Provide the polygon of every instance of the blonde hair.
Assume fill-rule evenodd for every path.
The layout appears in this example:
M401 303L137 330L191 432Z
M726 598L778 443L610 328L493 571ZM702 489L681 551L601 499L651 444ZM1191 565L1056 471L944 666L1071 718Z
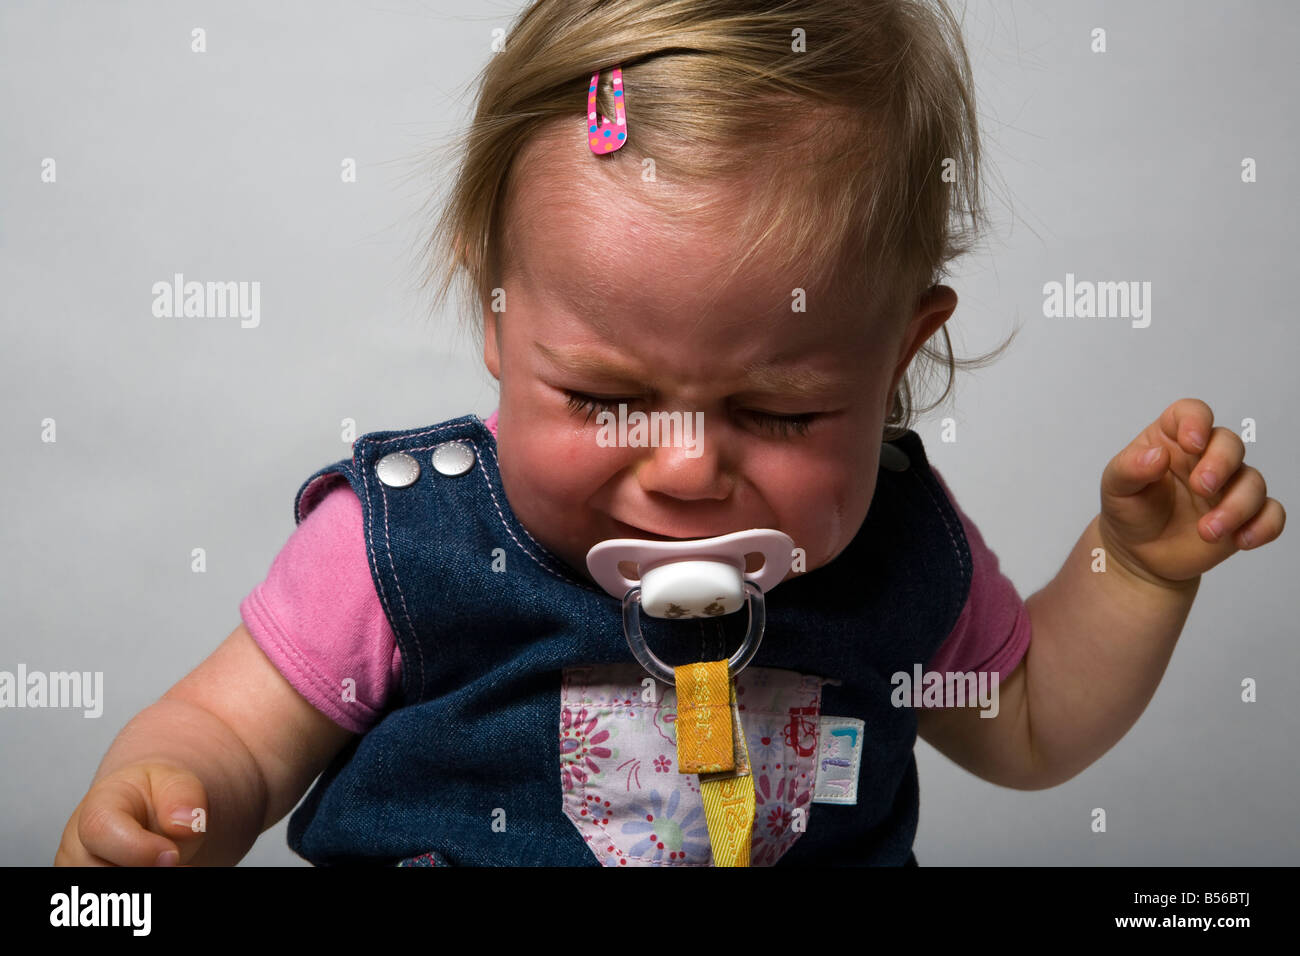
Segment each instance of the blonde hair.
M621 64L629 139L619 151L590 161L640 164L652 156L658 178L695 187L744 176L757 183L755 199L738 231L736 271L765 245L813 277L828 269L853 269L871 309L905 322L919 297L937 284L950 261L970 250L986 221L980 186L980 148L970 67L959 26L943 0L797 0L779 4L730 0L537 0L524 11L479 77L474 122L450 145L459 164L441 213L424 246L424 287L435 286L434 309L440 307L457 278L473 310L467 314L481 350L483 306L499 283L504 238L501 228L516 159L532 138L558 123L572 124L575 139L586 144L586 97L592 73L602 71L597 110L613 117L608 70ZM932 410L952 391L955 368L987 365L1012 341L977 359L954 359L946 325L941 326L946 355L924 344L917 355L948 368L947 385ZM915 420L908 368L892 398L884 440L902 435ZM673 191L673 214L706 220L712 201L699 191ZM796 50L799 29L805 32L805 50Z

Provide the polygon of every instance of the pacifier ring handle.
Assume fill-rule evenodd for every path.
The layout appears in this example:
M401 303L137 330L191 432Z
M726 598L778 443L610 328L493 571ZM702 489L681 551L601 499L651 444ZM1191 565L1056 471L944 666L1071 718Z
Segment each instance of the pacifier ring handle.
M641 587L637 585L628 590L623 599L623 616L625 635L634 657L652 677L670 685L675 685L675 670L655 655L646 642L640 626L640 597ZM748 628L745 638L736 652L728 661L728 675L733 679L749 664L759 649L765 626L765 609L763 591L755 584L748 580L744 583L748 616Z

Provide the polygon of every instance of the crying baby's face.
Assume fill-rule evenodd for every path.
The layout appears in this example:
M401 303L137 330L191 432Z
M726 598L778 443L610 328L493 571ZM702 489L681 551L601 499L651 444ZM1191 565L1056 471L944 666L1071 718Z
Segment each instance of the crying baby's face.
M784 531L804 553L807 572L827 562L846 547L862 524L874 491L886 405L905 366L899 364L905 324L866 321L849 298L814 276L782 274L761 254L730 279L734 238L718 223L697 228L638 200L636 175L616 189L608 174L578 155L572 163L536 163L516 180L528 185L508 207L509 248L501 280L505 311L485 307L485 363L499 383L498 456L508 502L530 534L584 576L589 548L613 537L707 538L753 527Z
M787 533L806 556L806 571L826 563L851 541L865 516L874 490L884 401L835 382L837 359L850 352L796 347L775 361L764 359L767 335L749 333L738 342L724 343L704 327L691 330L681 317L636 318L631 311L610 321L612 336L596 332L587 319L544 306L524 290L506 287L511 311L487 337L488 366L499 376L498 455L506 496L518 519L538 541L585 576L585 553L608 538L707 538L750 528L773 528ZM637 328L663 329L664 340L640 341ZM675 361L674 350L696 348L701 360Z

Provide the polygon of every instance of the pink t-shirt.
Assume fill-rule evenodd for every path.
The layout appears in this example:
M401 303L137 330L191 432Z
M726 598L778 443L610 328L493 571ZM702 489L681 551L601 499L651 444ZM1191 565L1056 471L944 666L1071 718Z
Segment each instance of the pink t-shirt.
M345 480L338 481L300 523L273 562L267 577L240 604L241 617L257 644L302 696L345 729L362 734L375 725L401 692L400 651L376 593L366 556L361 503ZM925 667L926 671L953 672L987 671L1005 678L1023 658L1030 640L1030 623L1026 608L1010 580L999 571L998 560L967 516L961 511L946 483L931 466L962 521L974 561L970 596L949 637ZM355 680L355 702L343 703L341 691L345 677ZM484 424L496 435L496 412Z

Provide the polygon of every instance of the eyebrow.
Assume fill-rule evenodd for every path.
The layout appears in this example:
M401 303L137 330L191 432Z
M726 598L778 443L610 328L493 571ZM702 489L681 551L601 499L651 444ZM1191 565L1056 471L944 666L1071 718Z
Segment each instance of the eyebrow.
M822 398L840 388L843 382L815 371L795 371L783 366L767 362L754 362L743 368L751 391L791 394L809 398ZM629 365L617 361L598 358L579 348L567 348L553 349L540 342L534 342L536 349L551 363L564 371L610 377L628 383L639 383L641 378L636 369Z

